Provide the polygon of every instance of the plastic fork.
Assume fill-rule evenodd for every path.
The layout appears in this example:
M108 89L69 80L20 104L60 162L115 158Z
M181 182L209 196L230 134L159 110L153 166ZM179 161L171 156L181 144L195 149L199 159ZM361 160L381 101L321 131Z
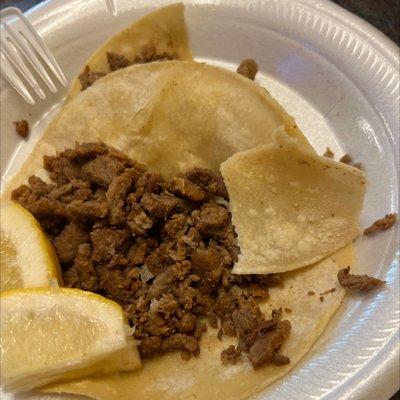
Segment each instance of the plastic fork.
M1 18L0 52L1 62L1 74L28 103L35 104L35 100L30 91L31 90L41 99L46 98L46 94L31 70L33 68L36 73L46 85L51 92L57 92L57 87L48 71L51 71L55 78L65 87L67 86L67 80L60 67L52 54L41 38L22 12L18 8L10 7L2 10L0 14Z
M117 14L117 9L114 0L106 0L106 5L109 12L111 14L114 16L118 15Z

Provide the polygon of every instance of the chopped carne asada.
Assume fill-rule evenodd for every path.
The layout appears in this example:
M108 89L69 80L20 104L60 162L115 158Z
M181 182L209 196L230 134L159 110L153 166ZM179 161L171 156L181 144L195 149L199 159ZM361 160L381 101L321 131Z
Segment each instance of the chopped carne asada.
M338 161L352 166L356 168L361 170L363 169L363 165L359 162L353 162L353 157L348 154L344 154Z
M132 63L123 55L117 54L115 53L107 52L107 60L110 67L111 71L114 71L128 67Z
M14 123L17 134L23 138L27 138L29 134L30 130L27 120L21 120L19 121L15 121Z
M195 168L169 181L103 143L83 143L50 157L44 156L44 167L48 171L52 184L32 176L27 183L12 192L12 198L20 203L38 219L54 246L62 267L65 285L98 293L118 302L123 307L131 324L135 326L134 337L140 341L139 350L142 358L152 358L168 352L180 351L184 360L200 354L200 340L207 327L203 320L207 320L212 327L218 329L218 336L237 336L238 344L223 351L220 358L225 365L235 363L244 351L256 369L267 363L278 365L290 362L288 358L280 354L280 348L288 336L291 328L290 322L282 319L282 311L274 311L269 321L260 311L259 301L268 298L268 287L282 284L282 275L232 275L231 269L238 256L239 250L229 210L224 203L229 198L222 178L205 169Z
M258 66L256 62L252 59L246 59L242 61L238 67L236 72L241 75L249 79L254 81L256 75L258 71Z
M151 45L145 45L142 49L139 55L132 60L130 60L123 55L111 52L106 52L107 61L112 72L136 64L143 64L158 61L176 60L179 56L175 53L166 53L168 52L157 53L155 46ZM83 72L79 76L82 91L93 85L94 82L108 73L91 71L90 67L86 66Z
M150 44L144 46L141 51L140 54L133 59L132 64L141 64L153 62L158 61L163 61L174 60L178 59L178 55L175 53L170 53L166 52L158 53L154 45Z
M385 284L385 281L366 275L356 275L350 274L350 267L339 270L338 275L338 280L341 285L346 288L351 290L360 291L368 291L381 285Z
M344 154L338 161L352 166L356 168L361 170L363 169L363 165L359 162L353 162L353 158L348 154ZM334 159L334 152L328 147L326 147L326 150L323 156L332 159Z
M324 154L322 155L325 157L332 159L334 158L334 152L328 147L326 147L326 150Z
M351 164L352 160L353 160L351 156L348 154L346 154L342 156L339 160L339 162L341 162L347 164Z
M388 229L392 227L395 223L397 219L397 214L395 213L389 213L391 214L386 214L385 217L376 221L369 227L364 230L364 234L365 236L369 236L374 234L380 231L383 231Z
M89 66L85 66L85 68L83 72L78 77L81 84L82 88L81 90L85 90L89 87L93 85L95 81L106 75L105 73L99 72L92 72Z

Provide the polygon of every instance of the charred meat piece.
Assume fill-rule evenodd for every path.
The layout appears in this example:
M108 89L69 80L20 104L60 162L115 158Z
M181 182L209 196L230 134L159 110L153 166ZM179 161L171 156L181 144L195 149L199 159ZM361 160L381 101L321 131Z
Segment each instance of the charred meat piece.
M132 63L123 55L110 52L107 52L107 60L110 67L111 71L114 71L128 67Z
M251 80L254 80L256 75L258 71L258 66L256 62L252 59L244 59L240 64L236 72L241 75Z
M134 64L142 64L156 61L160 61L173 60L178 58L177 54L173 53L161 52L163 53L157 53L155 46L151 44L146 44L142 49L139 55L134 58L133 63Z
M79 246L90 241L89 233L84 226L78 223L74 222L70 222L55 239L53 243L58 257L61 263L67 265L72 265L75 259Z
M385 281L380 280L376 278L365 275L356 275L350 274L350 267L342 269L338 272L338 280L341 285L346 288L351 290L360 291L368 291L374 288L384 285Z
M339 162L341 162L347 164L351 164L353 160L351 156L348 154L346 154L342 156L339 160Z
M21 137L25 139L28 137L30 130L29 126L28 121L23 119L24 120L16 121L14 123L17 134Z
M82 162L100 155L110 152L112 149L107 146L102 142L93 142L91 143L76 143L75 148L73 149L67 149L60 153L61 156L64 156L74 161Z
M80 179L76 179L58 188L55 188L48 193L48 197L51 199L60 201L64 203L70 203L74 201L84 201L88 200L92 195L92 191L89 183Z
M93 184L96 184L100 186L107 187L110 185L113 180L125 170L125 165L121 161L114 158L107 154L103 154L85 163L81 168L80 175L86 180Z
M212 248L206 249L196 249L191 255L192 272L200 278L199 283L199 288L203 290L207 293L213 291L217 287L220 282L222 274L222 261L219 254L216 250Z
M118 268L111 267L107 266L102 266L97 269L99 278L99 285L102 290L106 292L108 297L118 302L127 302L132 301L135 291L133 288L133 279L126 275Z
M80 166L75 163L70 159L62 154L55 156L44 156L43 161L44 168L50 173L50 179L56 183L58 187L60 187L69 183L77 180L81 178L80 170Z
M64 274L64 282L67 287L74 287L93 292L97 291L99 287L98 279L98 275L93 261L92 260L92 250L90 244L87 243L79 245L73 266L67 270Z
M385 217L376 221L369 227L364 230L364 234L365 236L369 236L374 234L380 231L383 231L388 229L392 227L395 223L397 219L397 215L396 213L392 213L390 214L386 214Z
M84 71L80 74L78 78L81 84L81 91L85 90L94 84L94 82L106 75L105 73L99 72L95 72L91 71L90 67L86 65Z
M229 219L229 215L227 210L225 206L221 204L211 202L203 205L200 209L193 212L192 215L196 223L196 227L200 233L209 234L213 233L216 230L224 227Z
M67 209L72 218L80 220L94 220L101 219L105 218L108 214L109 210L107 202L103 200L97 200L93 199L88 201L76 200L72 201L67 207Z
M174 196L167 192L162 194L146 193L143 196L140 203L143 208L152 215L158 218L162 218L166 217L174 212L179 204L179 200Z
M116 225L123 224L126 219L125 205L125 201L127 194L130 190L141 174L134 168L128 168L120 175L115 176L111 182L107 191L106 196L107 201L110 209L109 222L112 225Z
M45 182L40 178L35 176L30 176L28 180L29 186L32 193L36 198L38 198L49 195L53 190L54 186L49 184Z
M216 196L221 197L227 200L229 199L227 191L224 183L222 177L217 176L211 171L207 169L201 168L194 168L184 174L182 177L197 185L202 189L208 193Z
M159 336L146 336L148 337L143 337L139 348L140 350L140 354L142 358L152 358L158 355L160 355L161 351L162 343L162 338Z
M137 236L141 236L145 234L153 225L153 221L146 213L140 205L136 204L131 207L131 210L127 216L127 223L131 230L133 235Z
M256 340L251 346L249 352L249 358L254 368L257 369L266 363L273 363L279 365L283 365L291 362L288 358L277 353L283 343L287 338L291 329L291 325L289 321L285 320L283 321L279 321L274 328L268 331L256 339Z
M234 345L230 345L226 349L222 351L220 356L221 360L224 365L236 365L241 355L241 352L236 350L235 346Z
M207 194L201 187L191 182L187 179L178 177L174 177L171 182L171 188L172 192L183 197L195 202L202 201L206 198Z
M322 155L325 157L332 159L334 158L334 152L328 147L326 147L326 150L324 154Z
M190 269L190 263L186 262L173 265L169 267L155 278L149 289L148 295L150 299L160 297L164 293L171 291L176 286L175 284L179 282L184 280L188 273Z
M123 229L114 229L106 227L101 227L93 230L90 235L91 240L93 247L93 260L100 264L107 264L113 257L121 254L126 248L128 236L128 231Z
M177 239L183 236L186 231L186 229L184 229L188 227L188 217L187 215L183 213L178 213L180 214L175 214L171 216L171 218L166 221L164 226L164 230L168 237L172 239Z

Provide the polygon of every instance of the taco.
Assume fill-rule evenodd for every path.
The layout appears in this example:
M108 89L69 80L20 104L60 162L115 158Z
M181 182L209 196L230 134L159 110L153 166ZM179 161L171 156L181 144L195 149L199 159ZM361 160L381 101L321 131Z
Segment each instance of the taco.
M129 156L168 178L193 167L203 167L218 173L221 162L237 152L262 145L271 140L274 133L282 129L312 151L312 148L293 120L267 91L246 78L218 67L187 61L167 61L132 66L115 72L103 78L65 105L43 134L39 142L10 185L14 187L23 183L30 175L43 173L41 158L72 146L77 142L87 142L102 140L107 144L123 150Z
M229 271L235 261L237 244L230 220L226 193L219 171L220 164L229 157L255 147L275 142L277 134L294 138L313 155L313 150L287 114L268 93L249 80L220 68L191 62L166 61L128 67L104 77L67 104L47 129L26 163L11 183L12 190L34 173L45 180L30 179L29 188L22 186L13 192L13 197L35 215L51 237L64 270L64 280L67 285L97 291L119 302L128 310L137 307L137 299L132 300L123 288L148 278L133 276L151 271L145 294L153 299L144 311L151 314L149 306L164 310L166 300L176 301L179 274L209 283L204 287L195 281L189 285L191 291L205 292L211 305L190 310L190 317L182 311L190 306L186 302L172 314L178 319L171 332L163 332L162 341L154 344L154 325L143 326L133 317L144 369L135 373L96 378L50 387L46 391L86 394L101 399L121 399L186 398L193 393L198 398L245 398L261 390L288 371L303 357L320 334L341 302L344 292L339 286L336 277L339 269L355 263L351 246L314 265L283 276L269 275L235 278ZM107 256L107 251L126 257L126 245L134 255L143 242L158 239L154 249L130 271L130 281L125 280L125 267L115 267ZM228 336L230 323L237 333L242 313L250 313L260 332L239 349L239 341ZM73 255L65 251L65 242L80 229L89 233L89 244L82 244ZM217 311L220 291L227 294L239 314L229 323L229 310ZM215 310L218 324L224 322L223 335L211 327L201 334L202 320ZM88 253L98 281L85 280L82 268ZM56 222L58 212L40 208L47 201L65 211L59 221L47 228L49 213ZM197 322L182 336L178 326L183 319L194 316ZM183 221L184 225L177 237L164 239L165 233ZM256 350L263 340L272 341L267 353ZM171 289L157 289L164 279L175 281ZM58 193L75 186L72 193L60 198ZM79 197L84 187L93 191L86 198ZM329 291L322 303L318 294ZM223 287L223 277L226 272L228 283ZM40 165L43 155L46 171ZM255 290L250 301L247 292ZM104 242L109 250L101 250ZM37 195L38 186L44 195ZM221 362L237 364L225 366ZM246 304L243 310L237 304Z
M88 59L78 77L74 79L68 92L66 102L68 102L83 90L89 87L97 80L111 72L135 64L166 60L192 60L184 18L184 4L178 3L157 10L148 14L111 38Z
M242 194L247 180L254 193L254 202L265 196L277 210L279 206L264 189L272 168L282 183L273 188L281 196L290 197L286 185L295 176L299 191L306 190L299 207L306 213L313 204L320 211L323 200L319 190L309 190L314 181L319 189L330 185L338 191L328 210L348 206L345 185L362 184L364 176L346 165L331 175L317 173L320 166L337 164L319 158L294 121L268 92L250 80L221 68L191 61L180 4L155 12L112 39L89 60L84 75L92 74L93 82L84 76L74 82L65 105L46 130L23 166L9 184L5 193L28 209L38 220L54 245L63 269L65 285L99 293L119 303L133 326L143 363L142 370L64 382L42 388L40 392L82 394L101 400L170 399L244 399L252 397L289 372L307 353L324 330L343 299L344 291L336 279L339 269L355 265L355 256L351 242L357 234L356 220L362 203L363 189L358 188L348 196L354 201L352 209L341 214L345 228L315 254L301 254L300 260L291 256L282 263L286 268L271 268L271 263L260 260L264 267L241 269L239 254L249 254L244 239L248 234L262 244L264 231L258 231L241 223L252 199ZM290 157L280 164L279 157L300 155L316 165L310 179ZM145 64L142 49L150 43L156 47L156 59L149 58ZM274 225L276 235L287 236L285 220ZM247 169L256 170L260 165L259 180L245 174ZM282 153L279 144L283 142L291 144ZM348 181L336 175L349 172ZM112 68L113 60L118 61L121 68ZM90 83L82 92L82 82ZM262 159L258 165L251 156ZM315 218L325 218L324 214L316 214Z
M217 399L236 400L247 399L261 392L272 383L286 374L307 354L311 347L326 328L331 317L340 305L345 294L343 289L337 282L337 271L344 266L355 266L355 257L351 244L337 252L335 256L329 257L317 264L298 271L286 273L283 278L284 286L270 289L270 301L266 301L260 308L269 317L273 309L283 307L285 320L289 320L292 326L291 334L281 348L281 352L289 357L291 362L285 365L267 365L255 371L248 360L243 360L232 366L221 365L220 353L235 341L227 336L222 341L218 340L216 330L209 330L202 340L200 357L184 362L179 354L171 353L157 359L145 360L142 369L132 373L117 374L113 376L88 379L52 386L44 389L45 393L70 393L86 395L101 400L152 400L156 399L177 400L192 398L201 400L208 399L212 400ZM329 292L321 303L320 293Z

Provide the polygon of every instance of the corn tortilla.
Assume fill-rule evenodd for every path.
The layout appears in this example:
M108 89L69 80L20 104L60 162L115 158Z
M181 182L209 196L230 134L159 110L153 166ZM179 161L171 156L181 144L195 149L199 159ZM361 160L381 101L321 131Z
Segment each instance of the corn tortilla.
M210 329L202 340L200 356L187 362L182 360L179 353L170 353L162 357L150 360L144 360L142 369L134 372L106 377L80 380L69 383L46 387L42 392L53 393L70 393L86 395L99 400L186 400L192 398L198 400L240 400L250 398L263 390L272 383L289 372L306 354L324 330L332 316L343 300L345 290L339 284L336 276L339 269L355 263L355 255L351 244L315 265L285 274L283 287L270 288L270 300L264 303L260 308L266 315L270 315L272 310L281 307L292 311L288 314L284 313L284 318L292 322L292 330L281 351L291 359L291 364L281 366L266 365L255 372L246 359L234 366L223 366L220 361L220 352L235 341L226 337L221 342L217 339L215 330ZM319 294L332 291L324 296L322 303ZM314 292L315 296L308 293Z
M269 142L276 130L282 129L311 150L311 146L297 127L294 121L267 91L246 78L218 67L193 62L179 61L167 61L132 66L107 75L64 106L47 128L25 163L8 186L14 188L25 183L30 175L36 174L43 178L47 176L42 167L42 157L46 154L51 155L68 147L73 147L76 141L81 142L102 141L123 151L130 157L146 165L151 169L162 174L168 179L193 167L204 167L219 173L220 164L234 154Z
M175 54L178 60L192 60L184 17L184 7L182 3L177 3L157 10L146 15L111 38L86 61L85 66L89 67L91 71L110 74L111 70L107 60L107 53L109 52L124 56L129 60L134 60L135 57L139 56L143 48L150 45L154 47L157 54L161 54L165 52L171 54ZM80 93L81 89L81 84L77 76L72 83L68 92L66 102L68 102Z
M312 264L333 253L345 245L352 242L359 234L358 220L362 207L366 184L365 174L355 167L313 154L304 149L294 140L283 134L279 134L276 141L264 146L235 154L221 165L221 170L230 198L230 206L233 224L238 235L238 243L241 250L238 261L233 268L233 273L242 274L268 274L288 271Z

